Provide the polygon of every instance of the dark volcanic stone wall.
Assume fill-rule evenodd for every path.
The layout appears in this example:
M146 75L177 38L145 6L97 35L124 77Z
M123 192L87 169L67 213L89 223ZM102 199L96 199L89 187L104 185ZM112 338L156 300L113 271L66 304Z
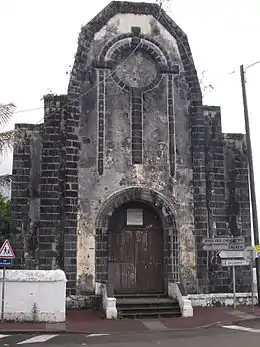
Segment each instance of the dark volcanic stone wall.
M13 245L16 255L15 263L17 267L26 268L37 268L39 264L39 259L38 255L39 247L39 233L40 211L40 190L41 168L42 138L43 125L16 124L16 129L20 129L24 138L23 146L15 147L13 152L12 191L11 199L12 207L12 218L16 232L15 241Z
M222 134L220 108L204 106L205 126L205 139L207 190L207 200L209 235L211 237L224 236L241 236L245 237L246 245L251 245L250 216L250 208L248 184L248 165L245 139L243 135L237 134ZM209 280L209 289L213 294L214 292L221 293L232 292L232 269L221 267L221 260L216 252L208 252ZM249 291L250 279L250 272L248 267L241 267L236 269L237 277L237 285L240 291Z
M44 99L44 106L45 110L44 119L44 129L42 143L41 178L41 196L40 219L39 246L39 265L40 269L48 269L57 267L64 268L64 229L62 223L64 219L64 212L63 214L64 203L63 198L65 189L64 180L64 173L62 169L62 163L64 160L64 120L65 109L67 100L66 96L46 96Z
M221 123L220 107L210 107L204 106L205 125L206 137L206 166L207 188L207 204L208 214L209 236L213 237L230 236L230 231L227 227L226 221L225 198L225 184L224 151L224 144ZM221 261L215 252L208 252L209 280L209 288L210 292L229 292L232 288L230 271L221 266Z
M245 239L246 245L251 245L251 232L250 209L249 183L248 180L248 156L246 146L246 140L244 135L240 134L224 134L225 167L226 206L226 217L227 227L231 234L235 236L243 236ZM250 283L251 275L249 267L241 267L237 269L237 281L236 285L238 291L243 292L250 291Z

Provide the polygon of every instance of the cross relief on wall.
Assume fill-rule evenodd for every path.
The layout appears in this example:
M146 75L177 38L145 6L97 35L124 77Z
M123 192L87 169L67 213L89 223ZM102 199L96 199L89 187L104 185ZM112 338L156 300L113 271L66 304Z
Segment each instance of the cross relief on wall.
M166 58L164 53L157 43L142 37L139 32L138 36L128 35L118 39L105 47L98 66L98 111L98 123L99 127L98 132L98 171L101 176L103 172L104 145L104 125L105 84L106 74L111 74L114 81L120 88L125 90L131 94L131 128L132 164L143 164L143 97L145 93L149 93L159 85L164 75L167 75L167 110L168 122L170 175L175 176L175 157L176 153L175 146L175 129L174 106L174 98L173 83L174 75L179 74L179 65L172 65L169 59Z

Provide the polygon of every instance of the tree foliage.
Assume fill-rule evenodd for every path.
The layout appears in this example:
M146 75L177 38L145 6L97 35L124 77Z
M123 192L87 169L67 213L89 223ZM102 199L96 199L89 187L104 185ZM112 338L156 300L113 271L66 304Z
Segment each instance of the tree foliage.
M15 130L11 130L0 132L0 155L3 155L4 152L9 150L13 148L14 144L18 145L17 144L23 141L23 137L21 131L17 129L13 129ZM0 104L0 128L4 128L10 121L13 115L15 109L15 105L12 103L8 103L10 104ZM9 185L10 185L11 179L11 175L0 175L0 187L5 187Z
M0 195L0 239L2 243L5 239L10 239L13 234L13 228L11 218L11 204L10 200L7 199Z

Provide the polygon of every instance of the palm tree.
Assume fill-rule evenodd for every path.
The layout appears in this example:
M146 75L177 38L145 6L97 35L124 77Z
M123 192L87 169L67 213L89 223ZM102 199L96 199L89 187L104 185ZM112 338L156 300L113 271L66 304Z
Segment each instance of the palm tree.
M0 132L0 154L1 156L4 152L9 150L13 148L14 144L17 144L17 141L20 141L22 137L21 136L21 132L17 129L13 130L10 130L2 132ZM8 103L10 104L0 104L0 127L2 127L6 126L11 119L13 115L14 111L16 107L13 103ZM5 188L9 186L10 186L11 180L11 175L0 175L0 188Z

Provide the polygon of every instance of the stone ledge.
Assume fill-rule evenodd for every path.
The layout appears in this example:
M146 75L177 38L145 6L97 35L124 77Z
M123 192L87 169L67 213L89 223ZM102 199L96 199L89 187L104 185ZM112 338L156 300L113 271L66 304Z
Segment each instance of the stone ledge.
M233 306L234 302L233 297L233 293L216 293L212 294L189 294L188 297L190 300L193 307L214 307L227 306L225 307ZM239 305L251 305L252 303L252 294L250 293L236 293L236 304ZM257 301L257 295L255 292L254 297L254 302L256 305Z
M101 298L100 296L92 295L70 295L66 297L66 308L69 309L77 309L94 308L92 307L100 308L100 304Z
M6 270L6 282L67 282L66 277L64 271L60 270ZM4 277L3 276L3 270L0 270L0 278Z

